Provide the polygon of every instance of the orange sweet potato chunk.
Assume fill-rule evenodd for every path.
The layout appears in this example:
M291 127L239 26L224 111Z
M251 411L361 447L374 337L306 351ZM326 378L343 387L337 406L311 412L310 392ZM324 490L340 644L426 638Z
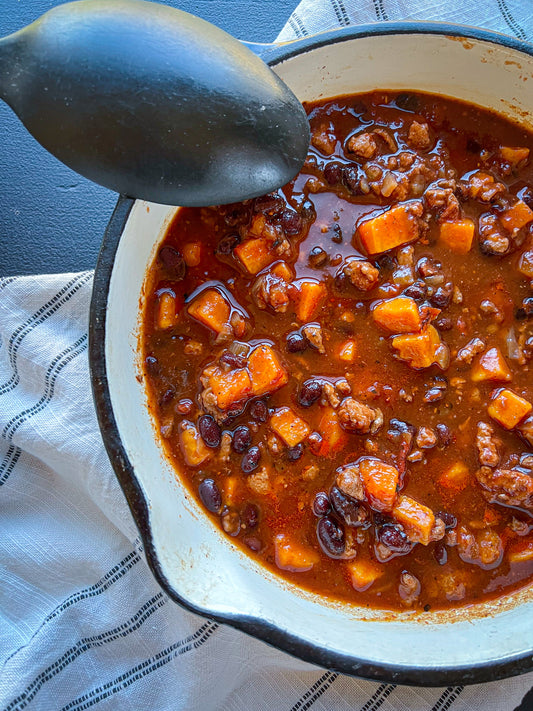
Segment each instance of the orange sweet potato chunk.
M186 463L190 466L195 467L199 466L209 458L211 453L203 441L194 424L188 421L181 422L181 430L179 436L181 450Z
M252 384L249 373L246 369L238 369L231 371L223 372L218 368L213 370L209 377L209 384L217 400L217 405L220 410L226 410L235 404L247 399L253 395Z
M220 333L229 328L230 306L228 302L217 289L210 288L203 291L194 298L187 308L188 313L194 318L217 333Z
M498 347L494 347L481 354L473 364L471 372L471 378L474 382L491 381L510 381L512 378L512 374L503 355Z
M187 266L191 267L198 266L201 260L201 250L202 246L200 242L189 242L184 245L182 251L184 260Z
M470 472L466 464L462 461L458 461L442 473L437 480L439 487L443 487L444 489L457 492L463 490L470 483Z
M288 379L288 374L282 364L278 356L272 347L267 344L261 344L252 351L248 358L248 368L250 375L253 391L253 395L258 396L274 392L287 383Z
M358 234L367 253L371 255L380 254L396 247L413 241L418 238L418 226L416 220L410 215L405 206L400 204L382 213L376 217L367 220L361 223L358 228Z
M475 231L475 226L472 220L466 218L452 222L445 222L441 224L439 236L440 241L444 244L451 250L459 254L467 254L471 249Z
M158 330L165 330L172 327L175 323L176 317L176 296L171 291L165 291L159 294L157 304L156 323Z
M510 545L507 551L507 558L510 563L521 563L531 561L533 558L533 544L529 541L520 541Z
M500 220L503 226L510 232L514 232L520 229L533 220L533 212L526 203L519 199L516 203L502 213L500 217Z
M392 510L392 515L397 521L403 525L406 534L411 541L428 545L430 541L430 535L435 523L435 517L431 509L423 505L406 495L400 495L395 505Z
M349 339L342 344L339 351L339 359L344 362L350 364L354 363L357 355L357 344L355 340Z
M413 298L401 296L383 301L375 306L372 312L373 319L378 325L392 333L409 333L421 331L422 323L418 307Z
M500 146L500 154L503 159L509 163L514 166L518 165L521 162L526 160L529 156L530 150L524 147L520 147Z
M357 591L361 592L369 588L377 579L383 575L384 571L383 566L373 561L357 558L346 564L350 577L352 585Z
M533 250L529 250L521 254L518 264L518 268L519 272L528 278L533 279Z
M347 442L347 435L340 425L336 411L331 407L326 407L320 421L318 428L318 432L322 436L322 440L319 451L319 456L327 456L332 455L341 450Z
M244 240L234 248L233 252L237 257L245 268L251 274L256 274L274 261L276 256L272 249L273 242L267 238L259 237Z
M305 439L311 431L310 428L304 420L298 416L288 407L282 407L275 411L270 420L270 425L274 432L280 436L287 446L294 447Z
M487 409L489 415L506 429L512 429L533 410L532 404L509 389L502 389L493 398Z
M324 284L313 280L302 280L297 285L297 290L295 296L295 304L294 309L297 316L300 321L306 323L311 319L321 304L326 294L326 288Z
M433 326L429 325L418 334L403 334L396 336L392 339L392 345L398 352L399 359L406 361L412 368L419 369L429 367L436 361L437 350L441 345L440 335Z
M275 558L276 564L280 569L295 572L304 572L312 569L315 564L319 562L320 557L317 551L294 540L288 534L279 534L274 537Z
M359 462L359 470L365 491L371 507L376 510L381 512L392 511L397 494L397 488L399 481L399 471L393 466L388 464L377 458L365 458Z

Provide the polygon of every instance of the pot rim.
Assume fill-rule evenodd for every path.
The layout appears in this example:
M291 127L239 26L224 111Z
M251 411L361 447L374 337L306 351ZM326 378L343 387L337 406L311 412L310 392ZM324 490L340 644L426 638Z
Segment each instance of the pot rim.
M132 197L119 196L116 206L105 231L95 270L89 320L89 365L94 404L103 441L112 466L125 496L143 543L147 562L158 583L171 598L188 611L233 627L303 660L341 673L387 683L421 686L441 686L473 684L497 680L533 671L533 647L530 652L474 665L455 667L407 666L391 664L376 664L364 659L328 650L308 642L257 617L235 613L220 614L195 605L180 595L164 573L153 538L149 518L149 506L122 442L113 411L108 380L105 350L107 309L109 290L119 243L135 201ZM272 67L288 59L323 46L365 37L404 34L434 34L481 41L499 45L533 56L533 44L491 31L455 24L432 22L382 22L384 23L352 26L327 31L284 44L251 44L251 48Z

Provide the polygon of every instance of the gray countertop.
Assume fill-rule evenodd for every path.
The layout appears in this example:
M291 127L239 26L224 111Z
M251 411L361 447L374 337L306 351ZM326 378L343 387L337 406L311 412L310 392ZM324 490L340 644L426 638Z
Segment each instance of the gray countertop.
M0 276L76 271L94 268L103 233L116 201L116 194L90 182L70 170L49 154L30 136L7 105L0 101ZM296 5L295 0L160 0L165 4L193 13L211 22L240 39L258 42L270 42L274 40ZM29 24L49 9L62 3L57 0L0 0L0 36L7 35Z

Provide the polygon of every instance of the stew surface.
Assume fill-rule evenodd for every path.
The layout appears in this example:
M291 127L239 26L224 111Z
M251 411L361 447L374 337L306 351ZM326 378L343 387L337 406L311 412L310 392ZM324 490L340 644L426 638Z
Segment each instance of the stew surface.
M306 106L313 136L307 161L298 178L277 192L236 205L178 211L149 271L142 340L145 377L151 409L165 447L181 478L231 540L266 566L299 585L329 597L391 610L445 608L497 597L529 583L533 577L533 173L529 156L533 138L524 129L484 110L446 98L416 93L383 92L339 98Z

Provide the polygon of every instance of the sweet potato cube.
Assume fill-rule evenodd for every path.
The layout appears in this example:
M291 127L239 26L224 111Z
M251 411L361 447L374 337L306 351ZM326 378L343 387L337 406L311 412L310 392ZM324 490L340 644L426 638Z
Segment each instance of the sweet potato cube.
M490 416L506 429L512 429L533 410L532 404L509 389L502 389L494 397L488 407L487 411Z
M271 273L280 278L286 282L290 282L293 278L293 272L288 264L283 261L281 261L272 266Z
M253 395L259 396L276 391L288 381L288 375L278 356L272 347L267 344L261 344L254 349L249 356L248 361L248 368L252 384Z
M305 421L294 413L289 407L282 407L275 411L270 420L270 425L274 432L280 436L287 446L294 447L305 439L311 431L309 427Z
M203 463L210 457L211 453L203 441L194 424L188 421L181 422L181 430L179 435L180 447L187 466L195 467L199 466Z
M361 592L369 588L384 572L384 568L376 562L364 559L356 558L346 564L349 572L352 585L357 591Z
M517 231L533 220L533 212L526 203L519 199L516 203L506 210L500 215L500 221L507 230L512 233Z
M354 363L357 353L357 345L356 341L349 339L341 345L339 352L339 359L344 362L350 364Z
M324 284L319 282L308 280L302 280L297 286L295 305L295 312L299 320L305 323L309 321L315 313L326 295L326 288Z
M519 272L528 278L533 279L533 250L530 250L523 253L520 257L518 264L518 268Z
M341 450L347 442L347 435L340 425L336 411L331 407L327 407L322 416L318 427L318 431L322 437L322 441L318 452L320 456L327 456L332 455Z
M481 354L473 364L471 372L471 378L474 382L491 381L510 381L512 378L512 374L507 364L503 355L498 347L494 347Z
M249 373L246 369L238 369L226 372L222 372L218 368L213 371L209 377L209 384L217 400L217 405L219 409L225 411L233 405L247 399L253 395L252 384Z
M259 237L244 240L234 248L233 252L241 262L247 271L251 274L256 274L274 261L276 256L272 249L273 242L267 238Z
M429 325L417 334L403 334L396 336L392 339L392 345L398 352L399 359L406 361L412 368L419 369L429 367L435 362L437 354L437 350L441 345L440 335L432 325Z
M475 230L475 226L473 221L469 219L463 219L452 222L445 222L441 224L440 229L439 238L441 242L454 252L460 254L467 254L471 249Z
M400 296L383 301L375 306L372 312L373 319L378 325L392 333L411 333L420 331L422 327L422 323L417 304L412 298Z
M201 259L201 242L191 242L184 245L182 251L184 260L187 266L192 267L199 266Z
M438 486L448 490L457 491L463 490L470 483L470 472L466 464L462 461L458 461L442 473L437 480Z
M406 495L400 495L395 505L392 510L392 515L397 521L403 525L406 534L411 541L425 545L429 545L431 532L435 523L435 517L431 509L423 505Z
M210 288L203 291L194 298L187 308L188 313L194 318L217 333L220 333L229 328L230 306L228 302L217 289Z
M371 255L380 254L396 247L413 241L418 238L418 226L416 220L403 205L397 205L375 217L362 222L358 228L358 234L367 253Z
M382 512L391 511L393 507L397 494L397 488L399 481L399 471L393 466L388 464L377 458L364 458L359 463L359 470L365 491L367 497L371 507L375 510Z
M500 146L500 154L502 158L513 166L517 165L521 162L526 160L529 156L530 150L524 147L518 147Z
M287 534L279 534L274 537L275 558L276 564L280 569L295 572L304 572L310 570L320 559L319 553L311 548L291 539Z
M526 541L519 541L519 542L512 544L507 551L507 558L510 563L519 563L531 561L533 558L533 543Z
M159 330L165 330L172 327L175 323L176 317L176 297L171 291L164 291L159 295L157 303L156 325Z

